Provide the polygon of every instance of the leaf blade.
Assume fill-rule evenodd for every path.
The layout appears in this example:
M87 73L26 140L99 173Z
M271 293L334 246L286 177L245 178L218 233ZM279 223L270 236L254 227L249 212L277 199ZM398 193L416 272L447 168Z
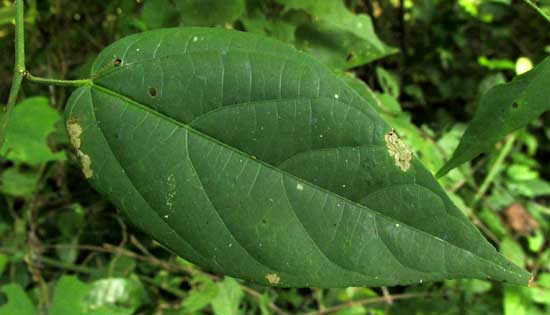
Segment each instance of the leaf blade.
M209 269L263 284L282 286L335 286L401 284L463 276L487 277L527 284L528 274L507 263L452 204L430 174L414 159L411 168L403 173L386 150L384 137L390 128L361 97L317 62L285 45L248 34L219 30L188 28L150 32L118 41L102 53L95 64L96 72L107 68L120 58L122 65L100 73L92 86L83 88L87 98L72 98L67 109L67 121L78 120L83 128L81 151L90 157L92 167L107 153L110 163L118 163L116 174L101 170L107 166L96 167L90 180L145 228L182 256ZM441 204L446 225L463 234L458 237L436 229L440 222L406 220L423 207L387 207L384 203L407 190L394 190L393 185L422 182ZM333 167L351 174L353 181L342 183ZM364 198L379 188L387 188L377 202ZM157 222L155 226L140 217L141 213ZM169 38L168 46L162 47L162 38ZM114 179L119 185L105 184ZM311 156L321 157L314 164Z

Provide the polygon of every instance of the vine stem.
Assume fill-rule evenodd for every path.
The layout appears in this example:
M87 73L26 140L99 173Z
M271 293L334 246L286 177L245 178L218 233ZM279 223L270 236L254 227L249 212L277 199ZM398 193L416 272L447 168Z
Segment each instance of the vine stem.
M13 111L26 69L25 67L24 38L24 0L15 0L16 9L15 28L15 64L13 78L8 99L8 101L4 110L6 112L1 122L0 129L0 150L5 142L5 135L13 113Z
M531 0L523 0L523 1L535 10L550 23L550 16L540 8Z

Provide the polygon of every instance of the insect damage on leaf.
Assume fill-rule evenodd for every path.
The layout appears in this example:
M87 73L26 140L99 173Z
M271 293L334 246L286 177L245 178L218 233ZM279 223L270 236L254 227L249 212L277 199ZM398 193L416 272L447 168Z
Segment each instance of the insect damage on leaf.
M67 123L67 130L69 135L70 141L74 148L78 150L80 148L81 142L80 136L82 133L82 127L77 123L75 119L69 119Z
M412 153L405 143L400 140L397 134L393 128L388 134L386 134L384 138L386 142L386 145L390 154L395 160L395 164L400 167L403 172L407 171L410 167L410 162L412 158Z
M70 141L73 146L77 151L77 155L80 160L82 166L82 170L86 178L90 178L93 174L93 170L91 168L91 160L89 156L80 150L81 142L81 135L83 131L81 126L78 123L76 119L72 118L67 121L67 130L69 135Z
M275 285L279 283L280 282L280 278L278 274L274 273L270 274L268 274L264 277L269 281L270 284Z
M89 155L83 153L82 151L78 150L77 154L80 159L81 165L82 163L82 170L85 177L88 178L92 177L93 173L93 171L91 168L91 160L89 156Z

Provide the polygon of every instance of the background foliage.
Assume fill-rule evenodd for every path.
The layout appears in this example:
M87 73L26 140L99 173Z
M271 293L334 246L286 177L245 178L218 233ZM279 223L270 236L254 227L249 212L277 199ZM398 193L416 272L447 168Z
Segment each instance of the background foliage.
M550 310L550 182L550 117L547 113L497 144L494 150L454 170L439 180L456 203L506 256L536 275L533 289L475 280L460 280L393 288L293 289L266 288L207 273L173 255L123 220L116 209L92 190L82 176L64 130L60 114L70 90L25 84L0 160L0 315L49 313L53 315L92 314L512 314L548 314ZM351 85L366 97L407 142L430 170L437 171L453 152L482 95L495 84L507 81L543 60L550 52L550 25L531 8L520 1L500 0L419 1L211 0L119 0L97 1L31 0L27 2L26 26L28 67L35 75L63 78L86 78L92 60L103 47L125 35L150 29L182 25L204 25L245 30L277 38L314 55L347 79ZM0 100L6 100L13 63L13 8L10 1L1 1L0 12L0 87ZM539 1L542 8L550 12L550 1Z

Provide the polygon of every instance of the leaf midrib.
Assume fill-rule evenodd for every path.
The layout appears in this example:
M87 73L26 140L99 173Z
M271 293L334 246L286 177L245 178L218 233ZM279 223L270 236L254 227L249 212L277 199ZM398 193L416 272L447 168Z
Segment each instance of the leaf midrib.
M266 167L284 175L294 179L298 182L306 184L314 188L351 204L363 210L392 222L398 223L404 227L409 229L414 232L426 235L433 239L436 239L475 257L506 272L510 272L522 278L521 274L506 268L497 263L486 258L431 234L390 217L339 195L315 184L287 172L261 160L255 158L255 161ZM239 155L247 159L251 159L249 155L244 152L226 144L192 127L173 118L155 110L152 108L138 102L127 96L102 86L92 81L89 88L94 88L100 91L115 97L120 98L129 103L160 118L164 119L181 127L188 131L206 139L234 152ZM502 255L496 251L494 252L498 255Z

